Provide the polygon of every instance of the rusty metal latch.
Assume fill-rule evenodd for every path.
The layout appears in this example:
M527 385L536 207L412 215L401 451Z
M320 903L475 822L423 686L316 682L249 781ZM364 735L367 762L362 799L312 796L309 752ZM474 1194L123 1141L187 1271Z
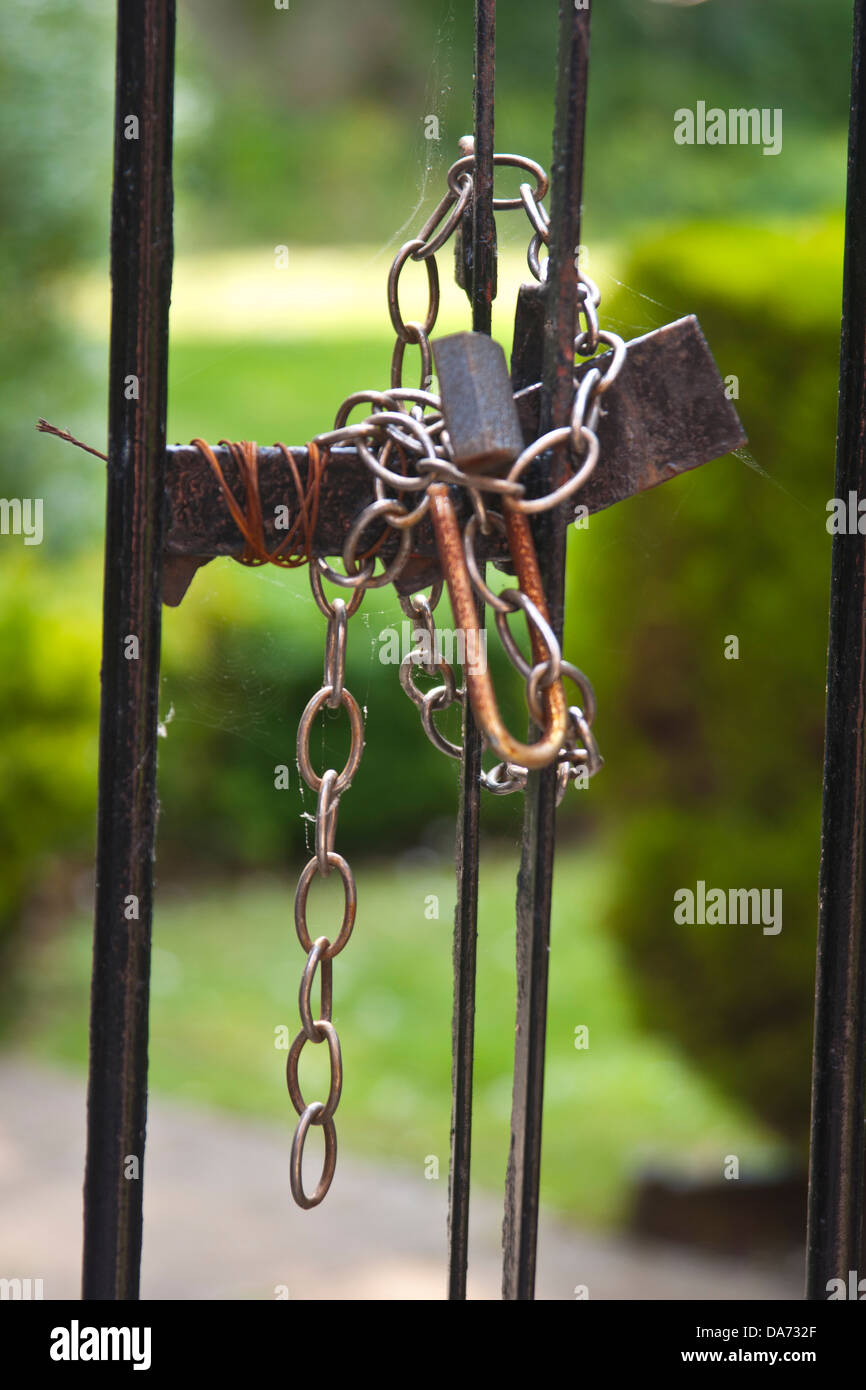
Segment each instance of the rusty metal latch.
M453 460L468 475L505 472L523 450L523 435L502 346L482 333L462 332L438 339L432 346ZM521 742L508 731L501 716L487 663L467 664L466 682L475 717L490 747L506 762L529 768L543 767L554 761L565 743L569 714L563 683L558 671L540 693L544 719L540 740L532 744ZM483 651L481 643L469 644L469 634L479 632L475 598L458 517L446 483L435 483L429 488L430 512L443 574L448 587L455 623L465 634L467 651ZM550 620L529 521L504 495L503 514L510 553L521 591L549 629ZM552 661L554 652L544 641L542 624L529 623L534 664Z

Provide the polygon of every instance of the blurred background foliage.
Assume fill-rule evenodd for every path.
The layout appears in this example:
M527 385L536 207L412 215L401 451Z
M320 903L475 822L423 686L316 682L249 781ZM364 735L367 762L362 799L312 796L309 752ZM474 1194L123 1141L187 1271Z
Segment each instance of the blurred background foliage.
M722 371L740 382L738 406L749 437L749 448L593 521L582 578L598 697L605 712L605 743L618 754L595 804L622 836L618 852L622 872L611 921L627 948L648 1021L672 1030L728 1092L745 1098L794 1142L805 1143L808 1106L830 541L824 524L832 483L832 447L837 373L840 221L829 221L763 229L693 224L635 247L626 278L672 310L696 309ZM776 937L751 928L684 927L672 937L668 911L675 891L703 879L709 887L770 887L783 889L783 928ZM728 637L739 640L739 660L724 658ZM808 278L802 296L790 288Z
M595 680L605 772L564 807L560 930L602 954L600 1026L623 1043L614 1073L593 1055L580 1104L601 1104L620 1145L615 1161L602 1137L585 1163L599 1178L581 1197L573 1172L574 1097L552 1053L551 1194L584 1213L617 1209L605 1172L623 1175L637 1134L682 1158L726 1126L767 1155L770 1131L801 1147L807 1118L829 554L824 505L832 493L850 24L848 0L712 0L692 8L637 0L607 0L595 11L583 239L603 291L603 321L630 337L690 311L698 313L723 375L735 374L750 449L598 516L573 537L569 649ZM181 7L176 125L176 268L168 435L299 440L324 427L348 391L385 380L390 352L383 286L390 255L431 209L471 114L471 6L386 0L297 0L288 12L235 0L193 0ZM45 498L46 541L39 549L0 540L0 921L8 952L6 1020L14 1035L81 1061L86 1045L87 915L74 900L93 849L103 480L99 462L32 432L41 414L101 447L105 428L107 242L113 113L113 14L96 0L26 1L0 10L0 74L4 95L0 174L7 195L0 237L0 492ZM181 608L165 614L158 871L164 884L201 886L201 923L221 910L215 878L267 870L281 875L270 902L286 901L307 833L294 768L294 724L320 674L322 625L302 575L252 573L222 561L201 570ZM394 847L434 873L448 868L456 770L429 748L391 668L377 661L380 630L403 619L393 600L374 592L352 628L349 683L368 712L366 760L340 815L341 848L369 856L378 914L368 930L389 935L387 877L377 859ZM549 162L556 6L499 5L497 143ZM784 888L784 931L776 938L749 927L674 927L672 893L703 878L709 885ZM784 152L674 145L673 110L696 104L783 108ZM660 1070L681 1068L653 1118L634 1105L640 1055L657 1046ZM491 873L508 884L521 825L515 798L486 805L487 833L512 855ZM172 1061L155 1054L155 1080L182 1090L196 1018L193 1000ZM500 1113L510 1059L510 998L487 1062ZM487 887L481 928L509 951L508 891ZM345 283L377 287L315 320L292 309ZM584 961L576 958L556 1026L581 1021ZM522 218L500 218L500 243L512 271L526 241ZM267 304L286 305L257 329L244 276ZM447 1009L443 1003L440 1104L447 1138ZM495 329L507 347L513 299L502 284ZM377 1066L376 1023L357 1021L370 1067ZM287 910L261 960L288 952ZM273 246L290 246L291 290L274 269ZM322 745L338 754L345 730L323 721ZM212 1099L244 1105L242 1076ZM292 769L290 792L273 789L275 765ZM728 634L740 637L739 661L723 659ZM439 142L423 138L429 114L440 120ZM184 296L198 283L200 304L187 314ZM251 931L269 915L250 901ZM447 967L447 922L438 931Z

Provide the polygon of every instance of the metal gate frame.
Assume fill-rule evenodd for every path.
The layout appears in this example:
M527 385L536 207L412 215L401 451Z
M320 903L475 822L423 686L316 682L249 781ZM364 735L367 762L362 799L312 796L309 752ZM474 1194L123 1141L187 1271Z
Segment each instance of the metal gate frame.
M866 1166L866 549L860 537L833 536L818 934L807 1250L807 1298L826 1299L830 1281L866 1266L866 1208L863 1189ZM847 498L850 490L866 497L866 0L855 0L850 112L835 496Z
M156 754L163 562L168 326L172 263L172 132L176 0L119 0L111 251L112 300L97 860L84 1213L83 1299L129 1300L139 1298L156 796ZM808 1297L825 1298L826 1280L862 1267L866 1138L866 956L863 927L866 808L866 558L863 547L834 537L808 1251ZM555 812L555 770L529 774L517 900L517 1020L511 1136L505 1202L503 1298L523 1301L534 1297ZM572 263L579 244L591 1L560 0L549 263L543 338L542 431L568 422L578 291ZM457 825L457 909L455 914L451 1156L449 1190L449 1299L465 1299L468 1250L481 740L465 700L463 763ZM837 494L866 490L866 71L866 0L856 0L837 480ZM475 331L490 333L495 259L493 193L495 0L476 0L475 175L472 227L472 318ZM567 517L547 512L537 538L554 629L562 637ZM124 139L124 117L139 116L139 140ZM139 637L139 659L123 659L128 636ZM129 1159L137 1160L138 1181L127 1180Z

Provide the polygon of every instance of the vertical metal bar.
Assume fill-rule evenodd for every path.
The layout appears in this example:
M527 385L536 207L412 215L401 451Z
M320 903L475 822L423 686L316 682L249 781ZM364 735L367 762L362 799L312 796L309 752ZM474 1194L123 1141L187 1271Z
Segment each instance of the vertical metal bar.
M507 1300L528 1300L534 1297L540 1168L551 899L554 851L556 770L550 767L528 777L517 900L517 1017L511 1135L506 1190L504 1230L503 1297ZM547 283L541 430L568 422L572 399L577 299L574 260L579 242L590 25L590 8L577 8L573 0L560 0L557 91L551 188L551 233ZM567 517L562 509L544 514L534 533L553 625L561 639L563 622ZM546 457L539 481L542 490L558 480L565 462Z
M175 0L119 0L111 250L112 300L97 861L84 1214L84 1299L136 1299L139 1291L146 1100L148 1012L156 792L156 736L160 646L168 319L172 257L172 126Z
M828 1279L842 1278L847 1286L849 1270L864 1272L864 1166L866 1159L866 943L863 924L866 911L866 553L861 536L835 535L832 556L822 847L820 883L807 1254L807 1298L826 1299ZM836 497L866 496L866 61L866 0L855 1L836 477Z
M490 334L492 325L492 303L496 278L496 233L493 203L494 167L495 46L496 0L476 0L475 19L474 147L475 153L473 202L472 289L473 331Z
M477 919L482 743L468 697L463 700L462 758L457 833L457 898L453 946L454 990L452 1033L452 1112L449 1181L449 1262L448 1295L450 1300L466 1299L471 1150L477 936ZM495 0L476 0L475 22L474 148L475 152L472 228L472 315L474 331L490 334L496 269L495 221L493 208L494 134ZM478 602L478 622L484 624L483 602Z

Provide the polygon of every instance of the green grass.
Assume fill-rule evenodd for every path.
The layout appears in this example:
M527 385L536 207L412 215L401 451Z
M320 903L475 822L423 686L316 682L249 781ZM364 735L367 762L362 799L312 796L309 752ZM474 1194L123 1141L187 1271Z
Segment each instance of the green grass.
M180 442L199 436L215 443L218 438L253 439L262 445L278 441L298 445L332 426L337 409L345 397L359 389L388 386L391 344L384 331L381 335L329 343L316 339L275 342L216 340L181 341L172 346L170 365L168 439Z
M680 1168L703 1165L719 1173L724 1155L736 1151L744 1165L766 1163L771 1147L753 1122L719 1099L687 1062L664 1043L641 1034L633 1017L626 980L604 928L608 862L594 851L562 854L557 873L552 946L542 1193L546 1202L585 1221L609 1222L621 1214L636 1164L658 1158ZM451 866L404 861L393 865L358 863L359 913L354 935L334 966L334 1019L343 1045L345 1088L338 1118L339 1143L347 1150L404 1162L420 1176L428 1155L438 1156L442 1181L447 1175L450 1104L451 925L454 895ZM212 888L160 893L156 915L151 1034L151 1085L156 1091L235 1111L290 1122L284 1083L285 1051L275 1047L275 1029L297 1030L297 990L303 958L291 922L292 879L216 882ZM479 949L474 1175L488 1189L501 1189L508 1141L514 1023L513 862L499 851L484 863ZM85 1064L90 954L90 919L78 915L51 939L30 947L19 984L18 1042L36 1055L81 1066ZM339 887L315 882L310 899L310 933L325 932L339 910ZM306 1048L300 1078L307 1097L324 1096L326 1049ZM580 1024L589 1027L589 1050L575 1049L575 1030ZM439 897L439 919L424 915L432 894Z

